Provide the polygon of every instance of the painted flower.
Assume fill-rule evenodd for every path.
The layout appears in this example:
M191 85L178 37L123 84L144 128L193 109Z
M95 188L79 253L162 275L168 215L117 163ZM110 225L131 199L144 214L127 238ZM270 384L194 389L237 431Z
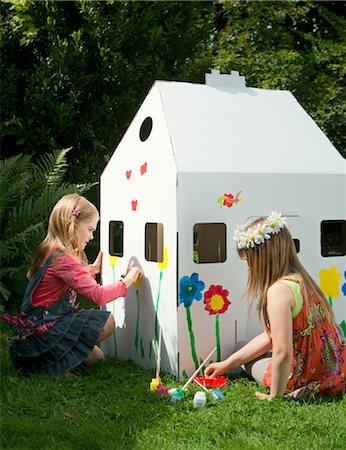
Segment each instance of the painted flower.
M192 277L184 276L180 279L180 290L179 294L180 298L180 303L183 303L186 308L190 307L194 299L198 301L202 299L202 295L201 291L205 288L205 282L198 280L199 275L196 273L194 273L190 276Z
M346 284L345 282L342 286L342 291L344 296L346 296ZM346 279L346 272L345 270L344 275L345 281Z
M339 297L339 287L341 279L342 274L338 272L336 266L331 266L329 270L323 269L319 270L320 286L323 293L329 298L334 298L334 299Z
M233 205L233 201L230 200L234 199L234 196L232 194L224 194L223 206L232 207Z
M239 192L237 192L236 196L233 196L233 194L225 194L219 197L217 200L220 206L221 209L223 207L221 206L226 206L229 208L233 206L235 203L236 205L239 204L242 200L242 198L240 198L241 192L240 190Z
M115 268L117 261L117 256L109 256L109 260L110 264L112 267L113 268Z
M144 277L141 277L137 278L137 280L133 282L133 286L137 289L139 288L142 282L143 278Z
M209 312L210 315L215 314L223 314L228 308L231 303L228 299L229 292L223 288L219 285L211 285L208 291L205 292L203 301L205 305L205 310Z
M166 268L168 264L168 250L166 246L165 245L164 250L163 261L159 263L158 264L158 268L161 270L167 269Z

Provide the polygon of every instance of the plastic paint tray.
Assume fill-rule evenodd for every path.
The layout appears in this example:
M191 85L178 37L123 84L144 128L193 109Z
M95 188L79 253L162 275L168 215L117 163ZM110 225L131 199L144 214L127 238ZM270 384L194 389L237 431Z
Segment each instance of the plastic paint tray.
M229 380L225 377L221 376L222 377L212 378L208 378L201 376L196 376L194 379L194 383L196 379L201 385L202 385L206 387L215 388L221 388L225 387L228 381Z

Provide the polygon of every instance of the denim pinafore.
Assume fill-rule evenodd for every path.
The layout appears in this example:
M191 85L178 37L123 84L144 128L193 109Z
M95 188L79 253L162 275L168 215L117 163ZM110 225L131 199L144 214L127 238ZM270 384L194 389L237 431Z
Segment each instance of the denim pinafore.
M93 349L109 315L109 311L91 309L81 310L75 304L77 293L69 287L58 301L48 307L35 307L32 303L32 294L42 279L47 269L61 251L50 256L43 265L35 273L33 278L29 282L23 300L16 330L16 335L9 349L11 359L18 372L24 375L49 375L62 374L77 367L83 362Z

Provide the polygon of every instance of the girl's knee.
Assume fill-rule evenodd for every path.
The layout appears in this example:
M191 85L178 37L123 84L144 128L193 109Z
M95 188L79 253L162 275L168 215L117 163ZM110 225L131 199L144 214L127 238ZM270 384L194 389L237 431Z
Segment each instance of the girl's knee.
M84 361L85 364L90 365L102 360L106 357L105 356L103 352L98 346L94 346L94 347L90 353Z

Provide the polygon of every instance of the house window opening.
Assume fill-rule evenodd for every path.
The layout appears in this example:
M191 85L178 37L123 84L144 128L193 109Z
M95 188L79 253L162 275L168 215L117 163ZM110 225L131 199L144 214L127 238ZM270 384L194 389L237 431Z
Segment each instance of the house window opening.
M109 224L109 254L112 256L122 257L123 255L123 250L124 228L124 223L121 221L110 221Z
M145 228L145 259L148 261L159 262L163 262L164 252L164 238L163 223L146 223Z
M226 225L223 223L199 223L194 225L193 232L193 259L196 264L211 263L223 263L226 259Z
M153 121L151 117L147 117L142 123L140 129L139 136L141 141L143 142L147 140L151 133L153 124Z
M346 220L326 220L321 222L321 255L325 257L346 256Z

